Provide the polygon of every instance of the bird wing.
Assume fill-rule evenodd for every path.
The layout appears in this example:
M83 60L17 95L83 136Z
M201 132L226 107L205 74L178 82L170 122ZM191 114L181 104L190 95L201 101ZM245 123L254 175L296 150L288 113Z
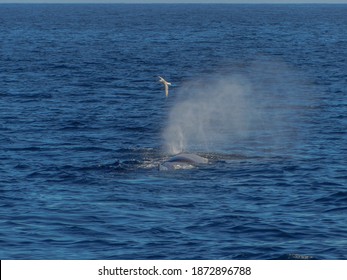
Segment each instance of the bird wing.
M167 83L165 83L165 92L167 98L169 93L169 88Z

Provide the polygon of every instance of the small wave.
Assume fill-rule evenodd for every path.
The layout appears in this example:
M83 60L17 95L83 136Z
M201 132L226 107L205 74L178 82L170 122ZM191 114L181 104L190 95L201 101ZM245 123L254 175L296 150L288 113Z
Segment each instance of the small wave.
M347 203L347 191L339 191L337 192L336 192L327 196L316 199L315 202L324 203L334 204L338 203L345 204Z
M275 260L317 260L320 258L317 258L314 256L307 255L303 255L295 253L291 253L287 254L281 255L275 258L272 259Z

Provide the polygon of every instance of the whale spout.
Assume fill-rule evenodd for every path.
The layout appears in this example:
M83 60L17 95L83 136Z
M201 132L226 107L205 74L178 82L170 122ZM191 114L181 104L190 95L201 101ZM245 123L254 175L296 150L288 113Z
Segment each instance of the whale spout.
M206 164L208 163L208 159L195 154L183 153L176 155L171 158L158 166L158 167L160 171L164 171L182 169L190 169L202 164Z

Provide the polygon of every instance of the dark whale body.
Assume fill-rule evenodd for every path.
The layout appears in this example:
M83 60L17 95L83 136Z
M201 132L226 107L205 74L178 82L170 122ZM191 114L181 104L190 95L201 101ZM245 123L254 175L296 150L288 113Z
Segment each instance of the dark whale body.
M208 164L208 159L205 158L195 154L182 153L177 155L176 155L171 158L167 161L161 164L159 164L159 170L162 171L172 170L181 169L190 169L198 165L204 164Z

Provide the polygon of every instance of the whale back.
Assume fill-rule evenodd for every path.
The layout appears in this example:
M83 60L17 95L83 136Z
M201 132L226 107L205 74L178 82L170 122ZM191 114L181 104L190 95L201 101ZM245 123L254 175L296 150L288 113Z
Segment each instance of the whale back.
M172 158L167 161L170 162L183 162L195 164L201 164L208 163L208 159L207 159L195 154L182 153L172 157Z
M167 161L162 164L159 164L159 170L162 171L170 170L183 169L190 169L197 165L203 164L207 164L208 163L208 159L195 154L182 153L174 156Z

